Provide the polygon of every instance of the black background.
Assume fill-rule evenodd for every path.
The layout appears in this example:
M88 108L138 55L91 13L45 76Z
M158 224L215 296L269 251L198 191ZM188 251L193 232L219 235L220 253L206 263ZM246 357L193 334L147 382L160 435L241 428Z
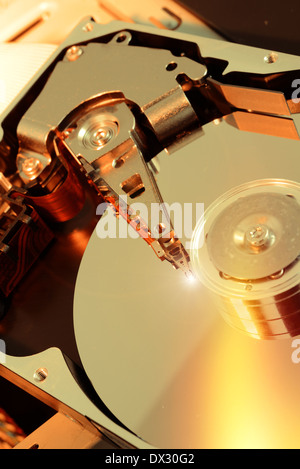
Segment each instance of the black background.
M273 0L254 0L250 1L240 0L180 0L179 3L195 13L209 26L225 38L231 41L251 46L298 55L300 55L300 4L299 0L287 0L283 1Z

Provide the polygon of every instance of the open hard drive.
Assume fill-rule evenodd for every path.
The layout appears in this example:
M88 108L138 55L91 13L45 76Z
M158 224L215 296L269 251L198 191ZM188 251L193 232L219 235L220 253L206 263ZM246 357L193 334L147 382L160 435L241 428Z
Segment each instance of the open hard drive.
M96 15L85 17L54 45L49 43L49 30L31 17L31 27L42 28L43 45L23 23L17 32L4 27L0 55L5 61L17 54L0 73L1 128L0 145L0 292L1 296L0 347L0 375L42 401L90 435L92 443L102 435L109 448L299 448L300 416L299 398L300 334L300 180L299 173L300 127L300 59L297 55L229 42L196 20L194 25L179 19L184 9L174 2L159 12L169 15L169 28L157 16L148 23L119 15L111 2L106 5L119 21L101 22ZM35 436L19 446L28 447L40 443Z

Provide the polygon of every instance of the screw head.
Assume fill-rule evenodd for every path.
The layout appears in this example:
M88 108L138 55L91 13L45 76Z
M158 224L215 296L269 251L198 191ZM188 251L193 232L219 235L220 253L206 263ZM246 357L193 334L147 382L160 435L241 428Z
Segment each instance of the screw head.
M42 167L42 165L40 161L36 158L30 157L32 158L26 158L22 164L22 170L25 175L31 180L35 178L40 174Z
M83 31L86 32L92 32L94 28L93 24L90 22L89 22L83 27Z
M278 54L274 52L271 52L271 53L265 56L264 58L264 62L268 64L275 63L278 59Z
M80 57L83 53L83 49L78 46L72 46L67 50L66 55L67 60L71 62L75 61L80 58Z
M119 128L117 121L104 120L100 119L99 121L95 120L92 120L82 127L79 132L78 136L84 147L93 150L99 150L106 146L107 144L117 136Z
M48 370L45 368L39 368L39 369L35 371L34 376L34 380L37 382L41 383L45 381L47 379L48 375Z
M254 247L259 247L263 246L268 242L270 237L269 230L266 226L262 225L256 225L248 230L246 233L246 239L247 243Z
M107 144L111 139L113 135L113 133L110 128L98 128L92 135L92 142L95 146L100 147L101 147Z

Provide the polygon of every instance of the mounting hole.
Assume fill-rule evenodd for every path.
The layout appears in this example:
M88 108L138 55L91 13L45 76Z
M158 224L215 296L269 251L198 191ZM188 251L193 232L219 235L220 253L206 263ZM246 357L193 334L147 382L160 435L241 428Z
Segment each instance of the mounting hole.
M123 42L127 39L127 35L124 33L120 34L116 39L117 44L118 43L122 43Z
M127 31L123 31L118 33L113 37L112 42L115 44L126 45L124 46L129 45L132 39L132 35Z
M115 170L116 169L120 168L125 162L126 161L122 158L119 158L114 160L113 159L112 166Z
M166 70L170 72L175 70L178 66L179 65L175 62L171 62L166 66Z

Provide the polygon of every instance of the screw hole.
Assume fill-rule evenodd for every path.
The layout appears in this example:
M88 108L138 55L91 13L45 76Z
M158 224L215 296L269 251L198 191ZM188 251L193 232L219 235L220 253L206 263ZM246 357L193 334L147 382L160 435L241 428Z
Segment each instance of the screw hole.
M126 161L122 158L118 158L120 159L115 159L112 164L113 168L116 169L120 168L125 162Z
M127 39L127 35L123 33L124 34L120 34L117 38L116 41L117 43L121 43L125 41Z
M166 66L166 70L170 72L175 70L178 66L179 65L175 62L171 62Z

